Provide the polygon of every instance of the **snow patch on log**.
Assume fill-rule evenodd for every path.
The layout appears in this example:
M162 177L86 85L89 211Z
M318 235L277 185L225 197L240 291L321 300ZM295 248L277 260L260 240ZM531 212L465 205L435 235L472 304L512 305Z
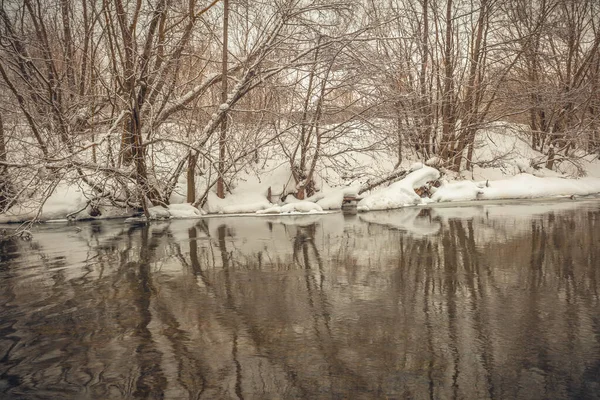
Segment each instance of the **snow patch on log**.
M426 185L428 182L437 180L440 176L440 172L437 169L420 164L422 166L409 174L403 179L362 199L357 205L358 211L384 210L419 204L427 202L427 199L423 199L416 193L414 189ZM416 166L411 167L413 170Z

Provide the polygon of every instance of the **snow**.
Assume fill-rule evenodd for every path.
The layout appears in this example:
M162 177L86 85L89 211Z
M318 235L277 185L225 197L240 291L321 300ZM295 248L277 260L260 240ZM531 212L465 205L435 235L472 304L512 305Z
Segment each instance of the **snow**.
M47 219L59 218L60 217L81 209L86 205L87 201L82 190L79 188L73 186L69 186L65 184L60 184L44 204L42 211L42 215Z
M26 202L15 205L5 213L0 216L0 223L9 223L27 221L37 217L43 221L65 219L68 217L75 219L84 219L91 218L89 212L91 207L87 206L88 199L85 192L85 188L63 182L58 184L51 195L46 199L38 216L38 204L34 202L30 203ZM130 211L112 208L100 207L101 212L104 218L124 216L130 215Z
M206 211L210 214L249 214L266 218L273 214L283 219L300 214L318 214L330 210L340 210L345 196L357 196L360 188L368 182L384 177L395 170L407 169L411 171L404 179L372 190L358 204L358 211L386 210L424 204L488 200L527 199L593 195L600 193L600 160L594 155L573 156L573 160L555 166L555 170L542 169L544 155L532 149L520 132L521 128L515 125L497 124L477 133L473 170L456 173L444 170L443 185L437 189L433 188L431 199L421 197L413 190L441 178L442 159L433 156L424 163L414 163L414 154L407 154L400 166L395 165L394 155L380 148L373 150L376 136L364 127L348 130L340 140L329 143L322 152L341 155L321 158L315 175L317 193L305 200L299 200L292 195L297 189L288 163L278 146L260 149L260 162L252 161L236 169L234 178L226 183L227 191L225 199L219 199L211 189L202 211L184 202L187 186L184 173L180 177L167 207L151 207L149 212L152 219L200 218ZM93 195L93 190L68 176L55 189L37 214L45 188L38 188L21 197L24 201L0 215L0 223L25 221L38 217L41 221L91 218L89 200ZM384 213L364 216L371 222L417 232L436 231L436 224L413 227L414 223L395 215L393 220ZM106 202L98 205L102 218L130 216L140 210L117 209ZM176 163L180 154L162 154L158 147L155 151L165 165ZM202 193L210 179L207 175L197 175L198 196ZM568 178L583 173L588 175L582 178ZM48 180L46 190L52 184Z
M293 190L293 184L290 183L291 173L288 165L274 162L270 162L253 168L249 167L247 171L242 171L235 187L230 188L231 192L226 194L225 198L221 199L213 192L209 192L205 208L208 213L232 214L243 213L252 213L272 207L274 205L267 197L270 188L271 192L271 196L273 200L277 199Z
M432 196L431 199L436 202L468 201L477 199L483 192L479 185L471 181L459 181L444 184L442 187L438 188Z
M203 217L203 212L189 203L185 203L181 204L172 204L167 207L159 206L149 207L148 213L151 220L188 219ZM145 221L146 217L139 216L126 219L127 222Z
M415 193L414 189L425 185L427 182L437 180L440 176L440 172L434 168L421 164L419 165L413 165L412 169L418 168L409 174L403 179L362 199L357 206L359 211L367 211L391 209L424 203L426 200L422 199L419 195Z
M358 195L359 187L358 185L353 185L355 186L339 187L330 189L326 188L322 191L317 193L306 200L308 200L317 203L324 210L337 210L341 209L344 197L347 196L354 197Z
M475 163L472 171L462 171L461 177L473 180L497 180L523 173L528 173L539 177L558 176L580 176L582 172L588 177L600 177L600 160L597 155L590 154L580 151L572 152L570 161L556 164L554 171L543 168L547 156L531 148L528 126L499 121L488 124L487 128L479 130L475 139L475 149L473 159Z
M440 173L437 169L420 164L403 179L385 188L377 190L360 201L357 206L359 211L387 210L409 206L432 203L461 202L485 200L528 199L575 196L586 196L600 193L600 178L589 177L576 179L552 176L540 177L525 173L510 178L475 182L470 180L444 181L443 185L436 189L430 199L420 197L414 190L440 177ZM357 194L357 186L328 189L318 193L306 200L299 200L291 195L287 196L285 204L272 204L265 196L264 185L273 184L273 180L261 181L257 180L240 186L230 195L223 199L218 198L214 193L210 192L206 208L209 213L232 214L252 213L259 215L277 214L292 215L306 213L322 213L326 210L336 210L341 208L344 196ZM40 220L63 219L73 212L83 210L74 217L78 219L90 218L89 211L86 207L87 200L83 192L75 187L61 184L47 200L40 213ZM422 226L413 226L415 220L397 215L391 220L388 215L376 213L364 219L370 222L387 225L424 235L435 232L438 227L434 224L426 224ZM204 212L188 203L170 205L166 208L159 206L149 208L150 218L155 220L180 218L200 218ZM21 221L36 217L36 209L21 205L13 208L0 217L0 223ZM102 218L114 215L102 209ZM251 190L261 190L257 193Z
M171 215L167 209L161 206L157 206L153 207L149 207L148 212L150 219L156 220L161 219L168 219L172 216Z
M182 204L172 204L168 206L168 210L172 218L179 218L177 219L186 218L197 218L202 216L203 212L197 208L188 203Z
M523 199L568 196L585 196L600 193L600 178L589 178L571 179L555 177L549 177L543 178L534 176L530 174L521 174L508 179L476 183L469 181L447 183L438 189L433 195L431 199L435 202L486 200Z
M257 214L274 214L297 213L310 213L323 212L323 208L319 205L313 202L307 201L298 201L294 202L280 206L277 205L263 210L256 211Z
M341 190L336 190L325 196L315 203L320 206L323 210L327 209L328 210L340 209L342 205L344 196L344 192Z
M273 206L273 204L267 200L264 194L258 193L253 193L250 191L246 193L243 192L229 195L222 199L216 196L216 194L211 192L208 195L208 199L206 205L206 211L210 214L228 214L251 213L269 208Z

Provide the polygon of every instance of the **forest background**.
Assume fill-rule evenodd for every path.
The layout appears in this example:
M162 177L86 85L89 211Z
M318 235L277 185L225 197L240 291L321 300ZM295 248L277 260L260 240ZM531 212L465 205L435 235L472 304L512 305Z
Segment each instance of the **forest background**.
M338 183L383 183L395 178L414 160L428 161L443 170L458 172L493 165L509 153L480 162L473 153L491 143L477 140L478 134L505 125L537 152L528 167L570 171L574 176L586 173L579 160L600 154L600 3L593 0L282 0L270 1L220 0L0 0L0 214L26 202L39 218L43 203L63 184L83 190L90 216L103 205L143 210L173 202L179 189L181 200L202 207L213 192L223 199L236 185L236 179L261 165L286 165L291 184L286 188L269 189L268 197L293 193L301 200L321 189L324 169L335 170ZM385 159L390 166L386 171L364 168L363 154L376 161Z

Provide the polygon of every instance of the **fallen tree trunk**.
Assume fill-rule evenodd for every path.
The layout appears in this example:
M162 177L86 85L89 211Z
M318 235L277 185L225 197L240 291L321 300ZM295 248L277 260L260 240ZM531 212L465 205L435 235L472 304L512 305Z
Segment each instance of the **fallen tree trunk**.
M373 181L368 181L362 185L357 194L360 195L365 192L369 191L381 185L392 181L399 180L407 176L410 170L396 170L384 177Z

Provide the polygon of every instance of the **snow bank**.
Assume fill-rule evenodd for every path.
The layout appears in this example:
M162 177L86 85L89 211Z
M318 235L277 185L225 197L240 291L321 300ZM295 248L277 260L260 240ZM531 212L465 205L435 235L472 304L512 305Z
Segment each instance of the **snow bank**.
M528 174L522 174L511 178L494 181L476 183L468 181L449 183L442 186L432 195L432 200L436 202L483 200L526 199L548 197L568 196L575 195L582 196L600 193L600 178L589 178L571 179L552 177L541 178Z
M473 156L474 165L472 171L461 171L460 176L473 180L495 180L502 179L522 173L528 173L539 177L562 176L579 176L581 171L585 171L585 176L600 177L600 159L595 155L587 154L581 151L575 150L573 154L573 160L566 162L556 162L554 167L555 171L542 168L547 156L532 148L530 142L529 127L525 125L513 124L500 121L488 124L485 128L479 129L475 137L475 150ZM538 166L533 169L532 164Z
M482 200L528 199L567 196L584 196L600 193L600 178L592 178L569 179L560 177L539 177L529 174L522 174L506 179L476 182L470 181L462 181L448 182L436 190L430 199L422 199L413 190L422 186L428 182L439 178L439 173L436 169L429 167L423 167L412 172L405 178L363 199L358 204L358 211L386 210L430 202L450 202Z
M129 217L133 220L145 220L145 217L130 217L134 214L140 214L134 210L129 210L103 205L98 206L101 213L90 215L91 210L84 192L78 187L61 183L44 204L39 215L39 221L66 221L67 217L77 220L93 218L100 219ZM166 208L159 206L148 208L150 218L155 220L177 218L197 218L202 216L202 211L188 203L170 205ZM6 213L0 216L0 223L19 222L32 219L37 216L38 204L34 204L30 206L18 205L12 208Z
M343 190L337 190L328 194L316 202L323 210L327 209L328 210L332 210L341 209L343 201L344 195Z
M522 174L509 179L491 182L488 187L483 190L482 199L514 199L563 196L576 195L587 195L600 193L600 179L593 178L570 179L549 177L547 178L541 178L526 174Z
M249 170L240 172L235 184L231 189L231 193L227 193L224 199L220 199L214 192L209 192L208 198L205 207L206 211L211 214L227 214L252 213L272 207L273 205L268 197L269 189L271 194L271 199L277 199L290 191L295 190L291 177L291 172L287 164L278 164L274 162L268 162L254 170L249 167Z
M296 189L293 180L292 175L287 164L278 165L270 167L268 162L260 171L254 171L242 174L236 185L224 199L218 198L213 192L209 193L205 208L209 214L243 214L247 213L274 214L321 212L325 210L336 210L341 208L344 196L357 194L358 186L344 186L332 189L328 187L305 200L299 200L291 193ZM283 205L275 205L282 197L286 197ZM272 195L268 200L268 193Z
M198 209L192 205L188 203L181 204L174 204L170 205L166 208L159 206L152 207L148 209L150 219L154 220L169 219L198 218L202 216L202 211Z
M171 215L167 209L161 206L156 206L148 208L148 212L149 218L155 220L164 219L168 219L172 216Z
M184 203L182 204L172 204L168 206L168 210L172 218L182 219L183 218L197 218L202 216L203 212L189 203Z
M317 204L313 202L307 201L299 201L291 203L280 206L275 206L262 210L255 211L258 214L272 214L295 213L306 213L323 212L322 207Z
M440 173L437 169L420 164L421 167L413 171L403 179L393 184L366 197L358 203L357 207L359 211L366 211L392 209L412 205L423 203L425 200L415 193L414 189L424 185L428 182L440 178Z
M252 213L272 207L273 205L263 194L250 192L244 193L235 193L227 196L223 199L218 198L215 193L209 192L205 208L209 214L227 214Z
M321 206L323 210L337 210L341 209L344 197L347 196L358 196L359 185L355 185L353 186L341 187L329 189L324 189L321 193L320 191L306 200L317 203L320 207Z
M96 216L90 215L91 208L88 204L88 199L89 193L86 195L85 191L91 192L84 183L80 186L70 185L64 182L57 185L53 192L44 203L39 212L39 202L34 200L28 200L22 203L18 203L5 213L0 215L0 223L6 223L21 222L31 220L37 217L40 221L63 220L68 217L76 220L92 218ZM109 206L99 205L100 218L109 218L131 216L132 210L121 209Z
M459 181L457 182L447 183L437 189L431 197L432 201L439 202L468 201L477 199L483 192L479 184L471 181ZM485 186L484 182L483 186Z
M59 219L64 219L69 214L85 207L87 200L82 192L79 188L63 184L59 184L51 196L45 202L38 218L42 220ZM0 223L19 222L35 218L38 212L38 203L32 202L31 204L23 203L15 205L4 214L0 216Z

